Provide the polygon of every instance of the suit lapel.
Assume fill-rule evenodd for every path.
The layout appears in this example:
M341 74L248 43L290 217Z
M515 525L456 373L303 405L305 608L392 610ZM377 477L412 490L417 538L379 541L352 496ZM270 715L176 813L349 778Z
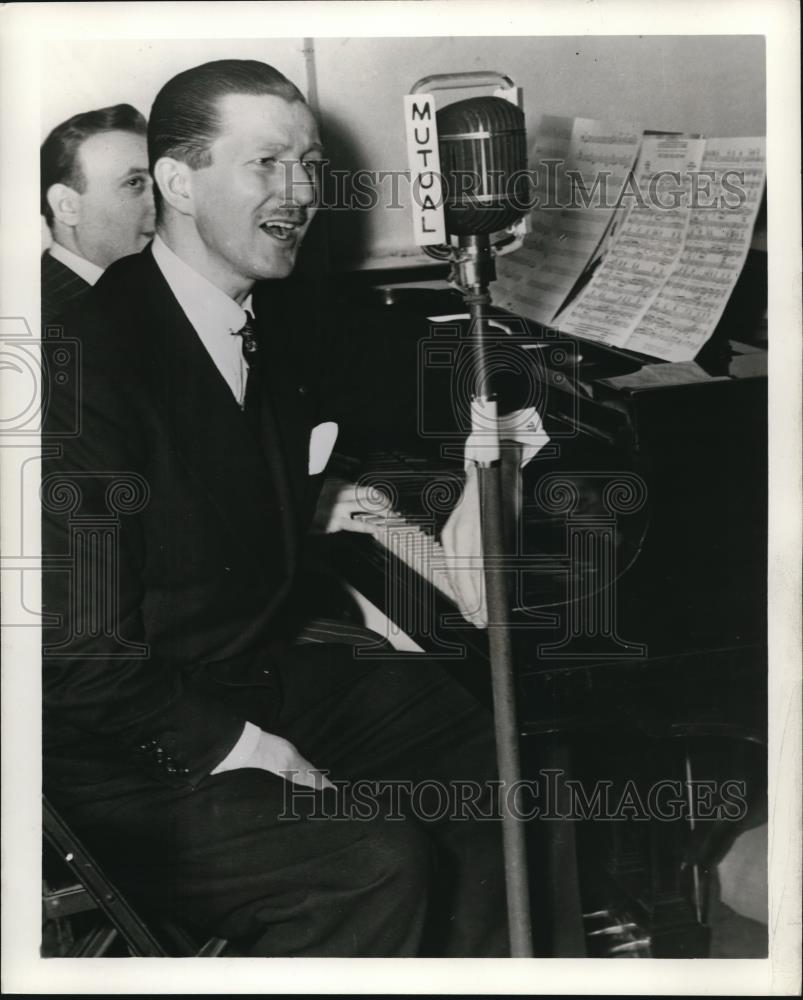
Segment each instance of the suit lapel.
M149 285L156 294L148 297L148 305L154 312L164 357L160 378L169 427L177 452L200 488L205 491L245 553L252 558L261 574L272 587L292 573L293 548L286 545L284 484L275 482L266 463L264 453L251 433L242 411L174 296L150 253L143 254L149 273Z

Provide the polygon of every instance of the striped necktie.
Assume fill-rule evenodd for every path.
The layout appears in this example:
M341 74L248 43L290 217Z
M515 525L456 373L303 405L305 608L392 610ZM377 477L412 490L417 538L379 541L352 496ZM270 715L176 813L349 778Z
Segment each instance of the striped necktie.
M258 383L259 353L253 315L246 310L246 322L240 330L234 331L234 335L241 337L241 351L247 367L246 385L243 403L243 409L253 421L255 414L255 404L258 398L257 387Z

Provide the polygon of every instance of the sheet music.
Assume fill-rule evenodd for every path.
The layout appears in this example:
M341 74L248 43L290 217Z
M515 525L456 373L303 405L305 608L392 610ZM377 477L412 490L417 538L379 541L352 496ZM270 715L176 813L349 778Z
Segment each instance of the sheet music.
M682 251L690 216L689 199L692 173L699 169L705 144L704 140L673 135L645 137L631 181L625 188L621 218L613 220L608 249L588 284L558 318L555 324L560 331L618 347L625 346L670 276Z
M691 209L685 245L663 288L641 319L637 328L624 346L635 351L672 361L692 360L713 333L744 265L762 196L765 171L765 140L761 138L708 139L701 167L701 178L713 173L709 189L698 195L699 205ZM727 174L738 170L738 182L746 197L740 205L735 195L728 198L734 207L716 208L705 205L719 205L727 192L722 185L732 183Z
M621 189L636 157L640 136L631 128L595 120L543 115L536 130L536 139L530 153L530 166L535 179L538 204L530 213L531 232L527 234L521 249L497 259L497 280L494 285L494 301L502 307L546 325L550 324L587 266L610 222ZM607 190L594 186L603 176ZM583 186L572 180L570 171L575 171Z

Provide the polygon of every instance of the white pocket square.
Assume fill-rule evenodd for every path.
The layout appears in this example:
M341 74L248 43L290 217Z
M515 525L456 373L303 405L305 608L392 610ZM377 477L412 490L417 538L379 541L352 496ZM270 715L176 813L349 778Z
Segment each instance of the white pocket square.
M325 468L333 450L339 431L338 423L329 421L322 423L314 427L311 433L309 448L309 460L308 471L310 475L321 473Z

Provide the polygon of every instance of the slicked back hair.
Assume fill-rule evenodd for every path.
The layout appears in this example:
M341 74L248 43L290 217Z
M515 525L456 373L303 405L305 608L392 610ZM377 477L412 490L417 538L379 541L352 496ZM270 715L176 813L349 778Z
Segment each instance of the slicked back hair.
M185 163L195 170L211 164L211 146L221 131L220 105L222 98L233 94L278 96L290 102L299 101L306 103L302 92L274 67L260 61L231 59L209 62L182 72L166 83L157 95L152 108L148 128L148 153L151 173L160 158L167 156ZM161 208L161 194L154 182L154 195L157 211Z
M81 145L93 135L115 131L123 131L145 136L147 132L147 122L143 115L128 103L111 106L77 114L54 128L47 137L40 148L40 210L50 228L53 223L53 213L47 201L47 192L53 184L62 183L81 193L86 189L86 179L82 171L79 153Z

